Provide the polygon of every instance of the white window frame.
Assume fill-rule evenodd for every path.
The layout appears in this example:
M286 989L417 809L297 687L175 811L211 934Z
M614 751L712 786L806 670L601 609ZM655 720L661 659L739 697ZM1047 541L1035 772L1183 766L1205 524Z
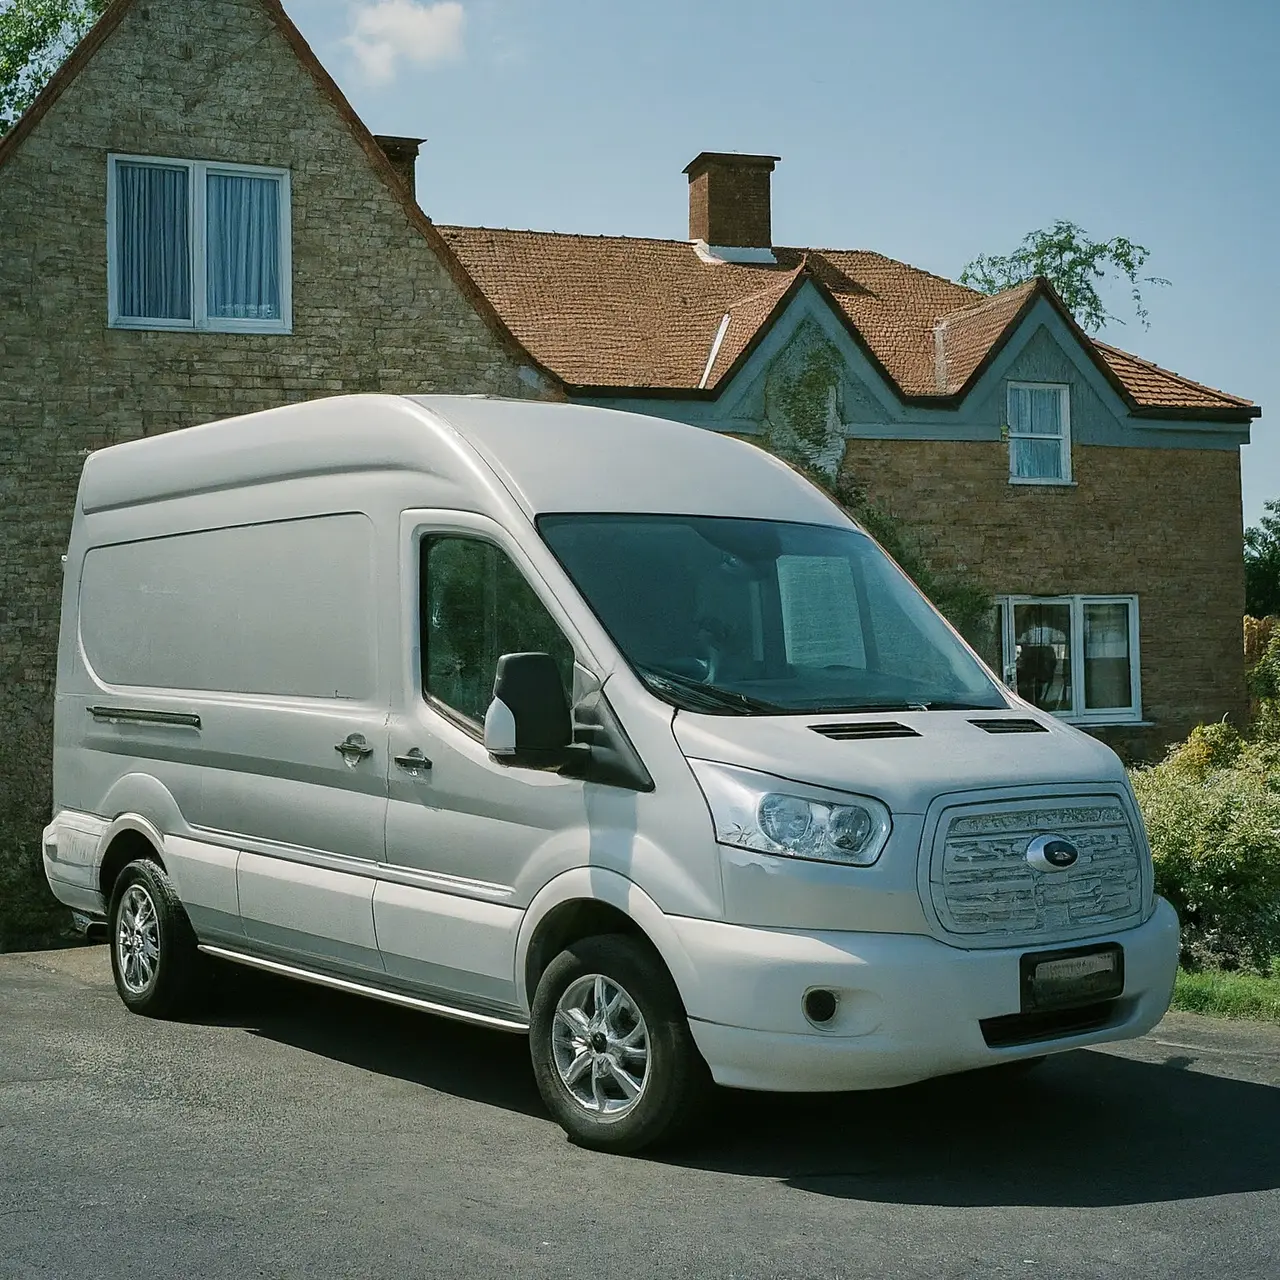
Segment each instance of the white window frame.
M117 329L198 331L285 334L292 333L291 187L289 170L273 167L111 153L108 157L107 192L107 249L108 327ZM188 240L190 252L192 319L123 317L119 312L116 219L118 166L123 163L188 170ZM280 318L272 320L209 316L207 309L207 178L209 174L242 175L276 179L279 183L279 212Z
M1139 599L1136 594L1068 595L1057 596L1005 595L997 598L1001 627L1001 652L1003 682L1016 693L1016 632L1014 622L1014 605L1068 605L1071 611L1072 711L1050 713L1067 722L1081 725L1142 723ZM1128 606L1128 633L1131 701L1128 708L1087 709L1086 705L1084 635L1084 610L1087 605L1123 604Z
M1073 485L1071 457L1070 384L1016 381L1006 383L1006 432L1009 443L1009 483L1017 485ZM1062 434L1058 437L1028 432L1015 432L1012 425L1011 399L1013 390L1058 391L1061 403ZM1042 442L1053 439L1060 440L1060 458L1061 476L1049 478L1015 476L1014 471L1014 440L1037 440Z

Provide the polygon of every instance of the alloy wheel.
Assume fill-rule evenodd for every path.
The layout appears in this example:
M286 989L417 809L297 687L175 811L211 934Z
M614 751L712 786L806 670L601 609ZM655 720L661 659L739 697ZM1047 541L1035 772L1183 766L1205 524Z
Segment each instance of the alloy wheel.
M601 974L588 974L576 980L564 992L556 1006L552 1032L553 1058L562 1083L580 1107L597 1117L619 1118L634 1108L644 1093L649 1070L649 1039L647 1025L635 1001L619 983Z
M155 904L144 886L135 883L127 889L121 902L117 920L116 945L121 979L129 992L140 996L154 982L159 962L159 925Z

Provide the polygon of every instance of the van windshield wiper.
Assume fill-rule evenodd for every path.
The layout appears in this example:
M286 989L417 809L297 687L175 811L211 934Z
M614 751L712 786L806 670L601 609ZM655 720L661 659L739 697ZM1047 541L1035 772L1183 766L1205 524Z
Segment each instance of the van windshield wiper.
M754 698L747 694L711 685L656 668L640 667L640 674L647 685L652 689L674 695L686 704L684 709L693 710L725 711L747 714L757 713L774 714L790 710L773 703Z
M814 713L832 714L841 713L907 711L960 711L1001 709L997 706L961 701L949 701L900 699L861 703L845 704L838 706L815 709Z

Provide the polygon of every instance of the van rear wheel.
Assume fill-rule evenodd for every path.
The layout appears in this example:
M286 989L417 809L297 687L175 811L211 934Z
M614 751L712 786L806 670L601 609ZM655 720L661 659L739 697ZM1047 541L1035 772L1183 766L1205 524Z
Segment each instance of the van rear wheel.
M130 862L118 876L112 895L110 917L111 959L116 988L124 1004L133 1012L159 1018L170 1017L190 1007L199 993L201 965L194 932L169 877L161 867L147 859Z
M659 958L646 946L625 935L603 935L579 940L554 959L541 977L533 1002L530 1038L535 1077L546 1106L574 1143L592 1149L624 1153L673 1139L688 1129L709 1086L709 1075L693 1041L676 987Z

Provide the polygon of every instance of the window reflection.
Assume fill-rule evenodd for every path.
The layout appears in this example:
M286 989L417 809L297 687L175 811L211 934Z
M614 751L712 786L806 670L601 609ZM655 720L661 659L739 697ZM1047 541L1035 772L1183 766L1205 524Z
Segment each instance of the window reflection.
M1071 632L1071 610L1068 604L1019 604L1014 608L1014 625L1016 640L1016 680L1018 695L1046 711L1070 712L1072 707Z

